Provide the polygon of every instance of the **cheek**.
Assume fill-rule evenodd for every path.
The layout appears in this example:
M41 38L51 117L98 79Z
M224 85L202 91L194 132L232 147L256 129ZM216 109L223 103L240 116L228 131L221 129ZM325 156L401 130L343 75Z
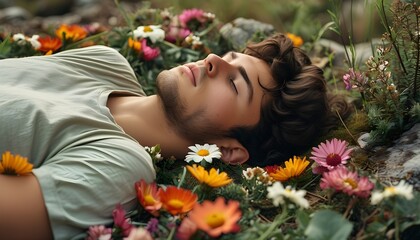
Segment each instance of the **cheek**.
M225 91L219 91L206 100L207 104L208 103L206 108L209 120L222 125L228 125L236 120L237 106L236 102L237 100L233 94L224 92Z

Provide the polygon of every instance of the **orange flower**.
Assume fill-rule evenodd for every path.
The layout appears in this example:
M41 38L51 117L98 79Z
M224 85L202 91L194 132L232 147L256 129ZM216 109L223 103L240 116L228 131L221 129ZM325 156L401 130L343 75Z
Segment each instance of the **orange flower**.
M184 189L173 186L168 186L164 191L160 192L160 198L163 205L163 208L173 215L185 213L191 210L198 199L197 195L193 193L189 190Z
M206 171L202 166L198 166L194 163L193 166L186 166L188 170L199 182L215 188L224 186L232 182L232 179L228 177L228 175L224 172L220 173L215 169L214 168L210 169L210 172Z
M150 213L155 216L158 216L158 212L159 210L162 206L162 204L160 200L160 192L163 191L159 188L158 190L157 184L154 182L150 184L146 183L142 178L140 181L135 183L135 187L137 194L138 199L143 208Z
M56 37L46 36L47 37L42 37L38 38L38 40L41 45L40 49L38 50L45 53L52 52L50 53L55 52L62 46L62 42L61 39Z
M2 154L2 160L0 163L0 174L11 175L27 175L31 173L33 165L30 163L28 163L28 159L17 154L15 155L11 154L8 150L6 152Z
M131 38L128 38L128 46L133 49L137 52L140 52L142 47L142 45L140 41L136 41Z
M294 156L293 159L291 157L288 162L287 160L285 163L286 168L280 167L279 167L273 172L268 174L272 177L272 178L278 181L286 181L293 177L295 177L300 176L309 164L309 161L306 160L306 157L302 158Z
M241 218L242 214L239 208L239 201L230 200L226 205L224 197L219 197L213 202L207 200L200 204L196 204L193 209L189 214L189 218L197 225L197 228L202 230L212 237L217 237L224 233L238 232L239 230L238 220Z
M285 34L287 35L287 37L291 39L293 43L294 48L295 47L299 47L303 45L303 39L299 36L289 33Z
M82 39L86 37L88 32L82 27L78 25L70 25L62 24L56 31L56 35L61 39L69 39L73 41L77 41Z

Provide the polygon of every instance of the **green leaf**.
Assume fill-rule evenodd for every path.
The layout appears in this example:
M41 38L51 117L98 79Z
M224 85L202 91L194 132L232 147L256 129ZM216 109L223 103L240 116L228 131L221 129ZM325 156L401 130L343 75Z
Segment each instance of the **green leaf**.
M307 236L309 240L345 240L349 237L353 227L353 224L344 218L343 216L336 212L331 210L321 210L314 213L310 221L308 226L305 231L305 235Z

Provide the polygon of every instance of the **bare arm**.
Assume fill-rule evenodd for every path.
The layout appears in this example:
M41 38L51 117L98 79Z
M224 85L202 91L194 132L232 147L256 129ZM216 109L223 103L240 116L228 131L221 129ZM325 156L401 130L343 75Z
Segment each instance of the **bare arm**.
M0 239L52 239L52 234L47 213L39 184L35 176L31 175L27 176L8 176L0 174Z

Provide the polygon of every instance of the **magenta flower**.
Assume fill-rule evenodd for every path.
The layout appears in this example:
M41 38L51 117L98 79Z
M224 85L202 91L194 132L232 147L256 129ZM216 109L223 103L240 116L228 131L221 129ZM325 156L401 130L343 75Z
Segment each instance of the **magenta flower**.
M320 186L322 189L326 189L331 188L339 192L343 192L350 196L355 195L362 198L366 198L370 195L371 191L374 187L374 184L366 177L359 177L356 172L351 172L345 167L340 167L328 172L323 173L323 177L321 179Z
M86 240L90 240L107 239L111 239L112 230L111 228L107 228L103 225L96 225L98 226L93 226L89 227L88 234L88 235L86 238Z
M143 57L146 61L150 61L156 58L160 55L160 50L159 48L155 48L149 47L147 44L147 40L145 39L143 39L141 40L143 52Z
M205 13L203 10L194 8L195 9L187 9L182 12L180 16L179 14L179 19L181 26L186 27L187 27L189 22L192 20L197 20L197 21L202 23L206 21Z
M313 170L314 173L321 173L326 171L330 171L335 168L340 166L344 166L347 162L350 157L350 152L351 154L352 149L347 149L348 142L334 138L330 141L327 140L326 143L322 143L317 147L313 147L312 150L310 159L314 160L317 163L318 167L316 170Z
M124 237L127 237L130 233L134 226L130 223L129 219L125 217L126 213L125 211L119 203L114 210L113 210L112 216L113 214L114 226L115 227L120 228L122 232Z

